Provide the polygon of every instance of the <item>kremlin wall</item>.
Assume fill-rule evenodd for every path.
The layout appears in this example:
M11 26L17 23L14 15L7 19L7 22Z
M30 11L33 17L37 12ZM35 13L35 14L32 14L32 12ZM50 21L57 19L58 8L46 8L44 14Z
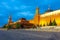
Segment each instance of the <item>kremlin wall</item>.
M50 19L52 23L55 19L57 26L60 26L60 10L57 10L55 11L50 12L40 15L40 20L41 18L40 23L41 24L43 25L44 23L46 25L47 23L48 25L50 21Z
M46 27L48 23L49 24L51 20L52 23L55 19L57 26L60 26L60 10L51 11L49 7L47 11L48 12L43 13L45 14L40 14L39 12L39 8L36 8L36 13L34 17L35 18L31 20L28 22L35 24L42 25L43 27L44 23Z
M32 26L34 25L36 28L38 24L39 27L41 24L42 28L44 26L48 26L49 25L50 27L49 23L55 21L57 25L55 26L60 26L60 10L56 10L54 11L50 10L50 8L48 8L48 9L44 14L40 14L39 11L41 9L37 8L36 9L36 10L34 18L30 20L27 20L23 18L15 22L12 22L12 18L13 17L9 16L8 24L5 26L12 25L13 23L13 27L16 28L16 23L21 24L22 24L26 27L28 27L28 26L25 25L31 25L29 27L33 27Z

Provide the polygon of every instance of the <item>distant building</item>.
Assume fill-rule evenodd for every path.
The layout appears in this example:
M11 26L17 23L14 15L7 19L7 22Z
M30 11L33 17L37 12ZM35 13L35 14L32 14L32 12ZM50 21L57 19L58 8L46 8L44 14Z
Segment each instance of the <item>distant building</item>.
M12 20L12 16L10 15L8 20L8 24L12 24L13 23Z

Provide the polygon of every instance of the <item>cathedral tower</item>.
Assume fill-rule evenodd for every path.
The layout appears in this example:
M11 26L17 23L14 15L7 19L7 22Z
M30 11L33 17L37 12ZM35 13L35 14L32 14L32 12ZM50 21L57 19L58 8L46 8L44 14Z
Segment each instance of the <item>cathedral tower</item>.
M37 6L36 11L36 13L34 17L34 24L39 26L40 20L39 8Z
M8 21L8 24L11 24L12 23L12 19L10 15Z

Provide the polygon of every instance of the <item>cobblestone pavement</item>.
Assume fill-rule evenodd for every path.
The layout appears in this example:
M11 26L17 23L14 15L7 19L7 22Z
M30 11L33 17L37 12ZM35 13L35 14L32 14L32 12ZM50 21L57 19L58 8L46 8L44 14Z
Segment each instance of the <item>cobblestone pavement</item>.
M20 29L18 30L0 30L0 40L60 40L60 32L44 32L36 31L32 31Z

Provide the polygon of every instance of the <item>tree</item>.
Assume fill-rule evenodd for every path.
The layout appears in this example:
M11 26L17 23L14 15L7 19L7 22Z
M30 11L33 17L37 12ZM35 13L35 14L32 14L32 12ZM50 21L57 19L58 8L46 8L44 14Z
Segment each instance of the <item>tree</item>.
M42 27L42 25L39 26Z
M54 20L52 24L52 26L57 26L55 19Z
M52 23L50 19L49 27L50 26L57 26L55 19L54 20Z
M49 27L50 26L52 26L52 23L50 19Z
M6 25L4 25L3 28L6 28Z
M8 29L12 29L13 25L8 25Z
M17 29L21 28L21 24L17 23L16 22L16 27Z
M45 25L46 24L42 25L45 26Z
M6 23L3 27L3 28L7 28L8 26Z

